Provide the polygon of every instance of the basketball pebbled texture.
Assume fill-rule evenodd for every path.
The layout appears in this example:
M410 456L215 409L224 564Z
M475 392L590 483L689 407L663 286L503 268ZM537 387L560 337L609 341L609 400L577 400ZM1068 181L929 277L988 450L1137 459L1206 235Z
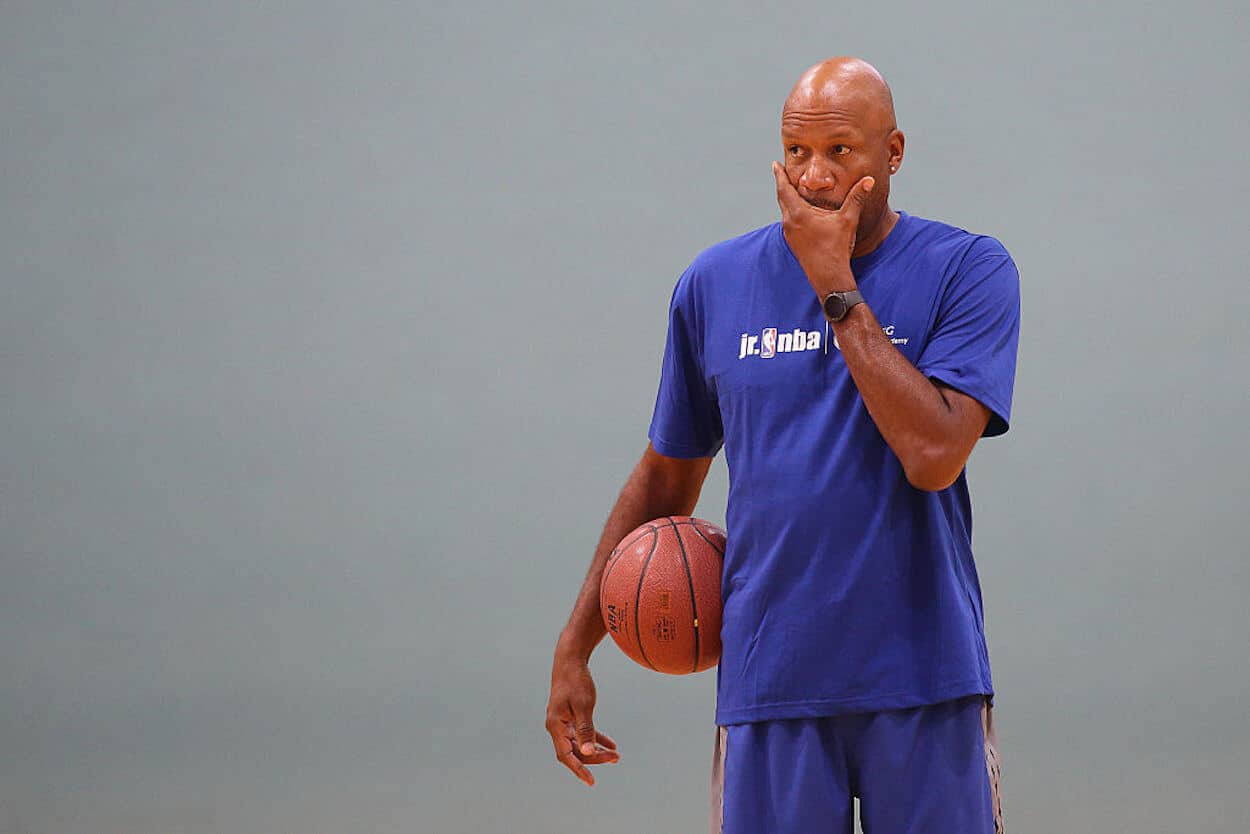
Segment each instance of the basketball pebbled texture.
M626 655L647 668L670 674L690 674L715 666L720 656L721 599L720 584L726 533L721 528L702 519L687 516L671 516L647 522L626 535L609 556L601 582L600 593L601 612L610 635Z

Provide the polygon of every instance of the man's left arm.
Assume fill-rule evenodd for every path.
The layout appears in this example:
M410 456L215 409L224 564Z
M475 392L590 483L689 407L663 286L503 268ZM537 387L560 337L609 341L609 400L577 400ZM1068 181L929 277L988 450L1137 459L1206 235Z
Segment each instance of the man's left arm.
M920 489L936 491L950 486L960 475L979 437L1005 432L1013 382L1019 316L1018 279L1008 256L1000 249L972 259L959 278L956 298L939 311L939 321L917 368L890 342L868 304L857 304L833 325L842 355L872 419L902 465L909 483ZM797 194L780 165L773 163L785 236L820 301L831 292L848 292L857 288L850 264L860 212L875 182L867 176L852 186L838 211L810 206Z
M870 415L886 442L901 462L908 481L918 489L937 491L950 486L959 476L976 442L983 434L991 417L991 410L971 396L927 378L892 344L867 304L858 304L842 320L833 325L843 357Z

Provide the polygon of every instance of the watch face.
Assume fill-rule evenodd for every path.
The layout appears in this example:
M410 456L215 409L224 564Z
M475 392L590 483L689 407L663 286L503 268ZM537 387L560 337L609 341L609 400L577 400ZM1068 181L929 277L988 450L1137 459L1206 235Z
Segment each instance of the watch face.
M830 294L825 300L823 305L826 316L832 320L836 321L841 319L845 315L846 307L844 299L839 294Z

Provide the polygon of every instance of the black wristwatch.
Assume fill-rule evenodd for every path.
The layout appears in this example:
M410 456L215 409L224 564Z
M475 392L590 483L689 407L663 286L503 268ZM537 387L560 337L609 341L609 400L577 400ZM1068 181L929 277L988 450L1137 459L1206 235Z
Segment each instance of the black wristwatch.
M830 322L837 322L843 319L854 306L864 302L862 294L857 290L846 292L832 292L823 299L822 306L824 314Z

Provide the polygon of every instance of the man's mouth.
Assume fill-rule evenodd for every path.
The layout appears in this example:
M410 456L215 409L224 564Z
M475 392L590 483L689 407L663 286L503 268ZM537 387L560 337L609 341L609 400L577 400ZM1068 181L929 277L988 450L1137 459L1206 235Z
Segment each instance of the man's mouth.
M841 208L841 203L824 198L813 198L804 196L803 199L811 205L820 208L827 210L836 211Z

